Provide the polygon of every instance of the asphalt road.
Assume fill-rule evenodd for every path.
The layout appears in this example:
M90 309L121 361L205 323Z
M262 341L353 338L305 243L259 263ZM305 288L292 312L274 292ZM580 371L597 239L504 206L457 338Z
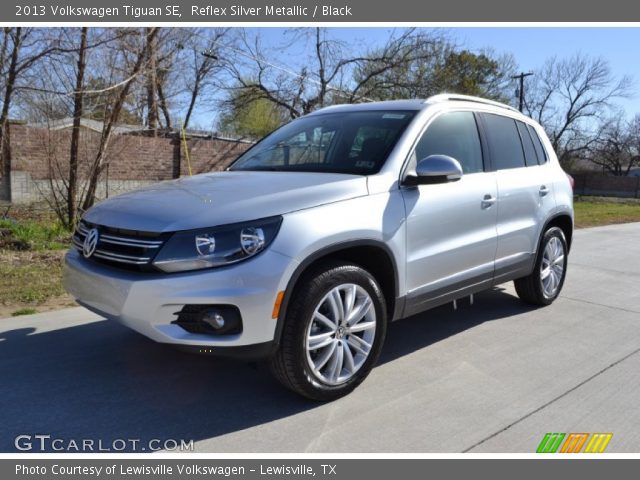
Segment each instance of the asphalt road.
M21 434L46 434L65 439L101 439L108 444L114 439L194 439L197 452L533 452L546 432L613 432L607 452L640 452L640 223L576 231L564 293L551 307L535 310L518 301L510 284L476 296L475 306L461 301L457 312L448 306L391 325L382 358L366 382L350 396L330 404L310 403L279 387L264 367L187 354L152 342L119 325L97 317L80 308L0 320L0 451L15 451L14 438Z

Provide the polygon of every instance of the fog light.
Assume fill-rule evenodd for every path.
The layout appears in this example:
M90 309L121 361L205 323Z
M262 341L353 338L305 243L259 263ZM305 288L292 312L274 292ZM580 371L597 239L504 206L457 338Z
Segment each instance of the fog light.
M202 321L212 327L213 329L218 330L224 327L225 323L224 317L216 311L211 311L211 310L203 313L202 317Z
M190 333L197 334L203 334L217 336L232 335L242 333L243 328L241 315L238 307L231 305L217 305L184 305L181 311L175 313L178 318L171 322Z

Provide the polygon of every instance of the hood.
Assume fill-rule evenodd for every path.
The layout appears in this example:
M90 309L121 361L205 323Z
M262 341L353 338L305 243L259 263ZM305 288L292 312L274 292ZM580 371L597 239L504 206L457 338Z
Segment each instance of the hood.
M272 216L366 195L367 191L366 177L331 173L230 171L204 174L156 184L102 201L87 211L83 218L89 222L110 227L153 232L165 232L210 227Z

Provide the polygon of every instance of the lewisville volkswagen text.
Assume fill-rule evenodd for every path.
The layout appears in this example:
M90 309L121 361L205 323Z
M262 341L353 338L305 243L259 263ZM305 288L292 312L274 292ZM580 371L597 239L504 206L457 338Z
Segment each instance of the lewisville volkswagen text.
M511 107L479 98L445 94L423 99L327 107L285 125L242 154L227 170L164 182L102 201L85 213L73 237L74 246L65 257L64 285L80 304L107 318L114 319L156 341L202 352L248 358L268 358L275 376L288 388L312 399L332 400L353 390L367 376L379 357L388 323L514 279L519 298L536 306L552 304L563 286L573 229L572 179L563 172L543 128Z

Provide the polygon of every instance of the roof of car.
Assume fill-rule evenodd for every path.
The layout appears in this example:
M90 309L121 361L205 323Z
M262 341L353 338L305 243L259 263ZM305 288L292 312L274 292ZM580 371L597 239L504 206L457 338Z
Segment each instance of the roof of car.
M387 110L410 110L417 111L423 109L426 105L425 100L421 99L412 99L410 100L401 100L381 101L361 103L351 104L345 104L335 105L323 108L312 113L313 114L346 111L364 111Z
M407 110L418 111L436 103L449 102L462 102L487 105L500 108L514 112L518 112L516 109L506 104L478 97L456 94L445 94L447 93L433 96L426 99L414 99L383 101L336 105L323 108L311 114L318 114L347 111L364 111L387 110Z

